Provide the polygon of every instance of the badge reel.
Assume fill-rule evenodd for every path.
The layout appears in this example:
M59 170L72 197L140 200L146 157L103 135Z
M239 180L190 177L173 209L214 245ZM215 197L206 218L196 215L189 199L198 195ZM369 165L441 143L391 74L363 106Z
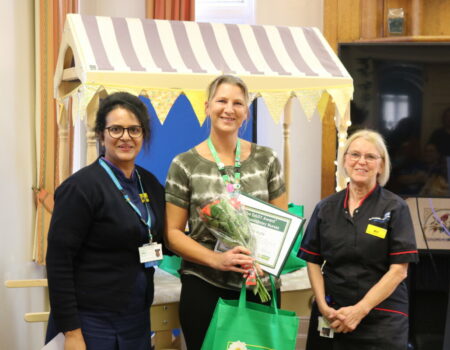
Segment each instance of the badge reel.
M332 338L334 338L334 330L332 329L328 320L321 316L319 316L318 319L318 330L321 337Z
M155 267L153 266L158 266L161 261L163 258L163 254L162 245L157 243L149 243L144 245L140 247L139 246L139 250L140 262L143 263L146 268Z

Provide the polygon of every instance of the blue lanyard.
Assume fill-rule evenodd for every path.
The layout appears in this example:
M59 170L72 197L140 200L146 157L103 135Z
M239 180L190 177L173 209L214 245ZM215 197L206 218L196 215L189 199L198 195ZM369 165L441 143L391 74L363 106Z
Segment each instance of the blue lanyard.
M125 191L117 178L111 169L104 160L100 158L99 161L100 164L105 170L109 176L123 196L126 201L138 215L141 221L148 229L150 243L152 242L151 225L151 217L147 201L145 204L146 208L148 217L147 221L144 220L140 211L132 202L129 196ZM143 187L141 179L139 174L136 169L135 171L137 175L139 184L141 189L142 195L145 193Z

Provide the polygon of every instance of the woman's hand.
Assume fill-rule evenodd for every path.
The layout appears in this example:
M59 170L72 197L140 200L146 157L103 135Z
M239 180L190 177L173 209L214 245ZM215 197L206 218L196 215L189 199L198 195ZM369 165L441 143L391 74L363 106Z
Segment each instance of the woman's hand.
M337 310L336 315L336 321L331 324L332 327L335 328L336 332L340 332L345 333L351 332L355 330L361 321L367 314L363 307L358 304L351 306L343 307ZM340 324L337 323L339 320Z
M403 280L407 277L408 263L402 263L398 264L391 264L388 271L383 276L366 294L357 304L351 306L343 307L337 310L337 319L341 322L341 326L336 326L336 331L345 333L350 332L355 330L363 318L375 307L392 294L392 293Z
M320 305L318 304L319 311L323 317L325 317L330 323L336 320L337 312L336 310L332 308L325 304L326 305Z
M241 246L237 246L223 253L215 252L215 257L213 267L218 270L225 271L232 271L240 273L245 274L247 273L247 269L243 268L243 266L253 264L254 259L250 256L251 252L246 248Z
M64 350L86 350L86 345L80 328L74 330L65 332L64 334L65 336Z
M338 319L337 315L337 310L333 309L335 308L329 307L325 302L324 304L319 306L319 302L317 305L318 305L319 311L324 318L329 322L331 328L337 333L341 332L342 326L342 321Z

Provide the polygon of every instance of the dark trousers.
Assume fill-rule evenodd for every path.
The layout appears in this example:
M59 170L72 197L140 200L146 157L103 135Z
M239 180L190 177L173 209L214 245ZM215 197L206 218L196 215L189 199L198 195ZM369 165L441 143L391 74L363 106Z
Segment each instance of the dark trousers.
M79 313L81 322L81 327L84 339L88 350L151 350L150 316L149 309L147 310L137 313L117 315L117 313L105 312L82 311ZM52 316L50 315L47 331L46 339L46 343L50 341L57 333Z
M181 325L188 350L200 350L219 298L231 300L238 300L240 292L221 288L214 286L207 282L193 275L181 275L182 286L180 298L180 305L179 313ZM256 303L261 303L259 297L251 292L247 292L247 300ZM280 307L280 291L277 289L277 295L278 307Z

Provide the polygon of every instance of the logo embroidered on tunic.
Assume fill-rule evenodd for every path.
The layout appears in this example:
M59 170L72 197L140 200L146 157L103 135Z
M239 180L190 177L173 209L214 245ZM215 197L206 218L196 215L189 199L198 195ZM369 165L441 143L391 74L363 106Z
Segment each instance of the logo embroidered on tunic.
M388 222L389 222L391 216L391 212L386 212L388 213L385 213L383 218L379 217L373 217L369 218L369 222L384 224Z
M383 217L372 217L368 219L369 223L366 229L366 233L383 239L386 237L387 231L387 226L389 221L391 217L391 212L386 212Z

